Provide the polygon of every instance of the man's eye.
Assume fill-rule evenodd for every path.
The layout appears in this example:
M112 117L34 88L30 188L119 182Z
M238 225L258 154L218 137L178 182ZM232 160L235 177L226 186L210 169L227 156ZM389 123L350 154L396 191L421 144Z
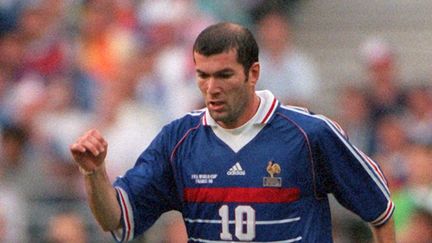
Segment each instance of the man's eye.
M232 77L234 75L230 73L222 73L224 74L220 74L219 77L223 79L227 79Z
M198 74L198 77L201 79L205 79L209 77L209 75L205 74Z

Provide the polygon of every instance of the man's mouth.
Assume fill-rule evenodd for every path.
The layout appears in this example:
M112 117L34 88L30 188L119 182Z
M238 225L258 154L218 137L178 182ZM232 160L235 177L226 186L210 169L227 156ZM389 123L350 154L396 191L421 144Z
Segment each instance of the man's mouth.
M210 101L208 104L208 109L215 111L222 111L224 107L224 102L220 101Z

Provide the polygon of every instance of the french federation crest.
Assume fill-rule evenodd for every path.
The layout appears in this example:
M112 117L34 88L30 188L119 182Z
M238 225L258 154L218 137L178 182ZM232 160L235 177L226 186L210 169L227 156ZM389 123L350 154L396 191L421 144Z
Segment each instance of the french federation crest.
M282 185L282 178L280 177L276 177L274 176L281 173L281 168L278 164L273 161L269 161L266 169L270 176L271 177L264 177L263 180L263 186L266 187L281 187Z

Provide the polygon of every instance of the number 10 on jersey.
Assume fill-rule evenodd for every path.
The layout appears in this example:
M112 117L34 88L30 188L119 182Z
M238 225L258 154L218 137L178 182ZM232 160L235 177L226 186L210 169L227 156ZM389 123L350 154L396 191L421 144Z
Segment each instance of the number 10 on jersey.
M229 231L229 224L234 222L235 228L235 237L241 240L253 240L255 237L255 211L252 207L243 205L237 206L234 211L235 215L234 216L234 221L229 221L229 208L227 205L223 205L219 210L219 215L221 218L222 230L219 237L223 240L232 240L233 238L232 234Z

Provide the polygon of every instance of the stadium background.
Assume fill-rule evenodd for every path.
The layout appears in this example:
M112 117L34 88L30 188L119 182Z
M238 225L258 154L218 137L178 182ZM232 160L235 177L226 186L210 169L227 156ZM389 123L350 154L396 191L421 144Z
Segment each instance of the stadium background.
M291 103L305 105L315 112L325 114L342 124L353 142L378 161L386 173L396 204L396 228L400 242L413 242L432 242L432 101L431 95L432 61L432 5L431 1L319 0L266 1L260 0L141 0L76 0L0 0L0 242L111 242L111 237L97 226L86 204L81 177L68 152L68 145L87 128L96 127L106 135L111 145L107 165L111 179L124 172L165 122L201 105L194 79L191 45L198 32L209 24L219 21L239 22L251 28L260 41L264 41L260 27L264 24L257 19L274 4L288 17L289 37L282 43L296 53L293 69L309 76L314 91L294 99L289 95L280 98ZM370 242L370 233L359 219L333 202L335 242ZM166 215L143 237L135 242L174 242L178 214L171 213ZM271 90L293 85L282 79L281 84L272 84ZM292 77L291 70L280 69L279 77ZM270 50L272 46L262 46L263 52ZM286 62L291 60L287 51Z

